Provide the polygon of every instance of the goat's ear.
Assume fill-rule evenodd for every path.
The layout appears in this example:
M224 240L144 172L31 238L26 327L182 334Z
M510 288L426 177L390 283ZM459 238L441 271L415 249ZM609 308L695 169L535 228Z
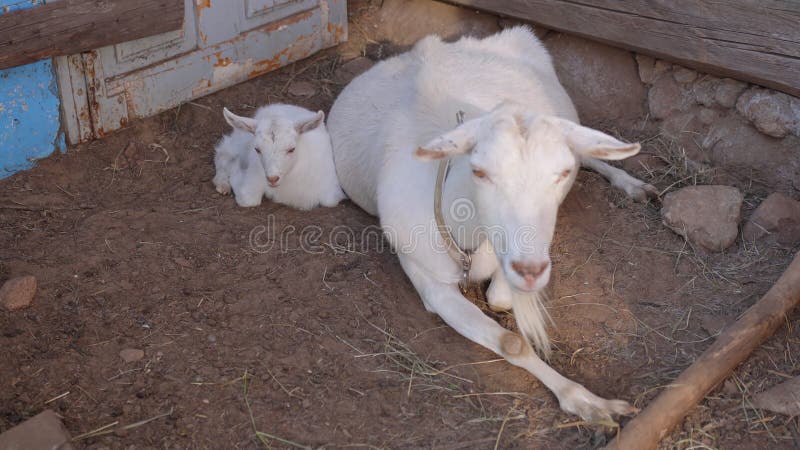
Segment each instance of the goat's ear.
M324 111L318 111L315 116L311 119L297 124L295 126L298 134L302 134L310 131L317 128L324 122L325 116Z
M236 115L230 112L227 108L223 108L223 113L226 120L228 124L235 128L251 133L255 133L256 125L255 119L239 116Z
M417 148L414 154L417 159L425 161L439 160L465 154L471 152L476 143L477 137L477 130L480 119L473 119L444 134Z
M605 160L618 160L627 158L636 155L640 150L640 143L625 143L609 135L564 119L554 119L563 132L568 145L577 155Z

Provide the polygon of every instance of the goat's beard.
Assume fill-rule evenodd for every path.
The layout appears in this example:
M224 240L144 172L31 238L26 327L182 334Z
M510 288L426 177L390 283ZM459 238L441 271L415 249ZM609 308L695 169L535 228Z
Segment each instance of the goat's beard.
M531 292L525 292L512 289L512 309L518 328L524 339L527 345L531 345L543 358L548 359L551 352L550 342L547 332L547 322L552 323L552 319L543 304L548 300L543 290Z

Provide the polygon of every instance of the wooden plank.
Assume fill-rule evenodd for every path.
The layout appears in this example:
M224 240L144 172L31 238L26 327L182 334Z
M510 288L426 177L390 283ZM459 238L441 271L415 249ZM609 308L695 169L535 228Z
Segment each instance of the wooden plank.
M56 56L72 54L179 29L182 25L184 13L184 1L179 0L61 0L44 5L0 15L0 69L21 65Z
M792 0L729 0L724 2L713 0L446 0L447 2L526 20L544 27L577 35L679 63L702 71L752 82L800 97L800 2Z

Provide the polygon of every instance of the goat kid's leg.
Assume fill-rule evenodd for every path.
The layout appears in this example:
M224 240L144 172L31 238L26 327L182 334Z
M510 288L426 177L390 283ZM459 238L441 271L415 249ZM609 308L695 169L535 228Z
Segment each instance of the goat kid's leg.
M217 192L223 195L229 195L231 192L231 188L230 184L229 175L227 172L220 172L218 171L213 179L213 183Z
M486 294L490 309L496 312L509 311L512 307L512 295L511 287L503 274L502 269L498 268L493 275L488 289Z
M603 176L615 187L625 192L631 198L637 201L642 202L646 201L648 198L657 197L659 193L658 189L651 185L632 176L623 170L612 166L600 160L592 158L584 158L580 161L582 165L595 171Z
M581 385L564 377L549 366L537 356L530 345L523 341L522 337L503 328L460 294L456 285L438 282L414 266L414 262L406 260L401 256L404 269L422 298L429 311L435 312L449 325L466 338L491 350L516 366L526 369L550 389L558 399L562 410L578 415L584 420L591 422L599 422L610 420L612 415L620 414L627 415L638 411L623 400L606 400L592 393Z

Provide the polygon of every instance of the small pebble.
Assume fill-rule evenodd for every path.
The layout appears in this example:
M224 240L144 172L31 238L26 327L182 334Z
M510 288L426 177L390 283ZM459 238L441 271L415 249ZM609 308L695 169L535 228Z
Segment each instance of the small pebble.
M32 302L37 290L37 279L33 276L23 276L10 279L0 288L0 304L7 310L12 311L28 307Z
M316 86L313 83L305 81L295 81L290 85L288 89L288 93L294 96L299 97L310 97L316 94L317 90Z
M142 359L145 355L144 351L140 349L127 348L119 352L119 356L127 363L138 361Z
M181 257L177 257L179 258L174 258L174 262L178 265L185 268L190 268L192 267L192 263L188 259Z

